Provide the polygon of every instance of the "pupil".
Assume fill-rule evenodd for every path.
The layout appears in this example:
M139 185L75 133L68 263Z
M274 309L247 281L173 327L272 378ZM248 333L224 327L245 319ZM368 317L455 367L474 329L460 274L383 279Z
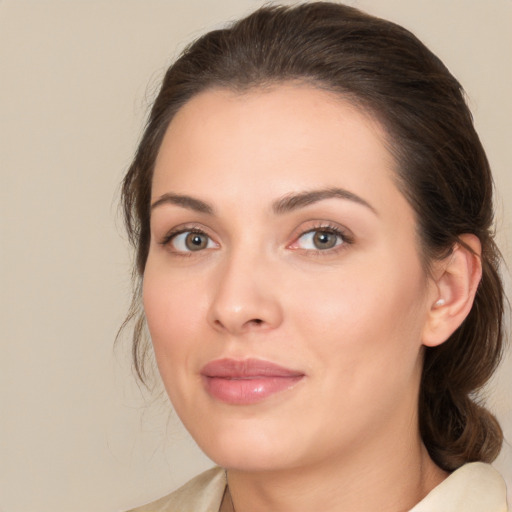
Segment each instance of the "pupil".
M336 237L331 233L323 231L319 231L314 236L314 242L316 246L323 249L330 248L334 247L336 243Z
M186 243L187 247L192 250L202 249L202 248L206 247L207 242L204 236L196 233L192 233L187 236Z

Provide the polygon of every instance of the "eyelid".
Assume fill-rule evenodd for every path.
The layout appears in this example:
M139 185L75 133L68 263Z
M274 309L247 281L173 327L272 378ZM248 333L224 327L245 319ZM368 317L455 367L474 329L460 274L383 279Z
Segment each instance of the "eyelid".
M348 228L332 221L326 221L316 220L303 223L297 228L292 236L292 242L286 245L287 248L310 254L317 253L323 255L332 254L346 248L346 246L354 243L354 235ZM341 238L342 243L338 244L331 248L323 249L305 249L295 246L301 237L307 234L316 231L323 231L330 232ZM216 246L213 248L219 248L220 246L215 237L210 234L210 230L201 224L191 223L186 223L174 227L165 233L157 243L164 247L168 246L178 235L190 232L205 235ZM211 250L213 247L207 247L197 251L184 251L168 249L174 254L178 255L189 256L196 252L203 252L207 249Z
M293 250L302 251L309 254L324 254L322 255L332 254L346 248L346 246L354 243L354 235L349 229L336 223L329 221L312 221L309 225L305 226L303 224L298 228L293 236L293 240L287 247ZM300 247L294 247L303 236L316 231L323 231L332 233L341 238L342 243L338 244L331 248L325 249L304 249Z
M208 229L198 224L183 224L175 227L168 231L158 242L162 247L169 247L174 239L180 235L186 233L197 233L206 236L209 240L215 244L217 249L220 245L210 233ZM169 248L170 252L177 255L189 256L196 252L202 252L207 249L212 249L210 246L197 251L182 251Z

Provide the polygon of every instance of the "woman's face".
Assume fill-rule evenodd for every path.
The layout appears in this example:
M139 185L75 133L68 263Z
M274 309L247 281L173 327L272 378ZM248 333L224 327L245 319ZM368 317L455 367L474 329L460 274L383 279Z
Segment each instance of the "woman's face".
M348 102L311 86L289 84L240 94L220 89L198 94L179 111L168 128L157 159L152 190L151 244L144 276L143 301L159 369L174 408L202 449L223 467L256 470L298 467L334 457L344 457L387 442L391 451L398 434L416 429L417 396L421 369L421 342L432 288L421 266L413 211L394 183L394 161L386 148L382 127Z

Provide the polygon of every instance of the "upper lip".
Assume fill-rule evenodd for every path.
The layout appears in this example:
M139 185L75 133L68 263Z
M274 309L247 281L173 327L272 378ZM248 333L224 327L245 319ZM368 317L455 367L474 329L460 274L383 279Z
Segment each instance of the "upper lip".
M240 360L225 358L212 361L206 364L201 370L201 374L207 377L228 378L245 378L270 377L299 377L304 375L303 372L281 366L275 363L269 361L258 359L248 359Z

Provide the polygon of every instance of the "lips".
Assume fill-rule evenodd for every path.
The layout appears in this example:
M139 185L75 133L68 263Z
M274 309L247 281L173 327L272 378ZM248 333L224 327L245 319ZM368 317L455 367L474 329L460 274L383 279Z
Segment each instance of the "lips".
M207 364L201 369L201 374L206 391L214 398L226 403L236 405L248 405L262 401L275 394L292 388L306 375L299 371L283 367L272 362L256 359L239 360L229 359L218 359Z

